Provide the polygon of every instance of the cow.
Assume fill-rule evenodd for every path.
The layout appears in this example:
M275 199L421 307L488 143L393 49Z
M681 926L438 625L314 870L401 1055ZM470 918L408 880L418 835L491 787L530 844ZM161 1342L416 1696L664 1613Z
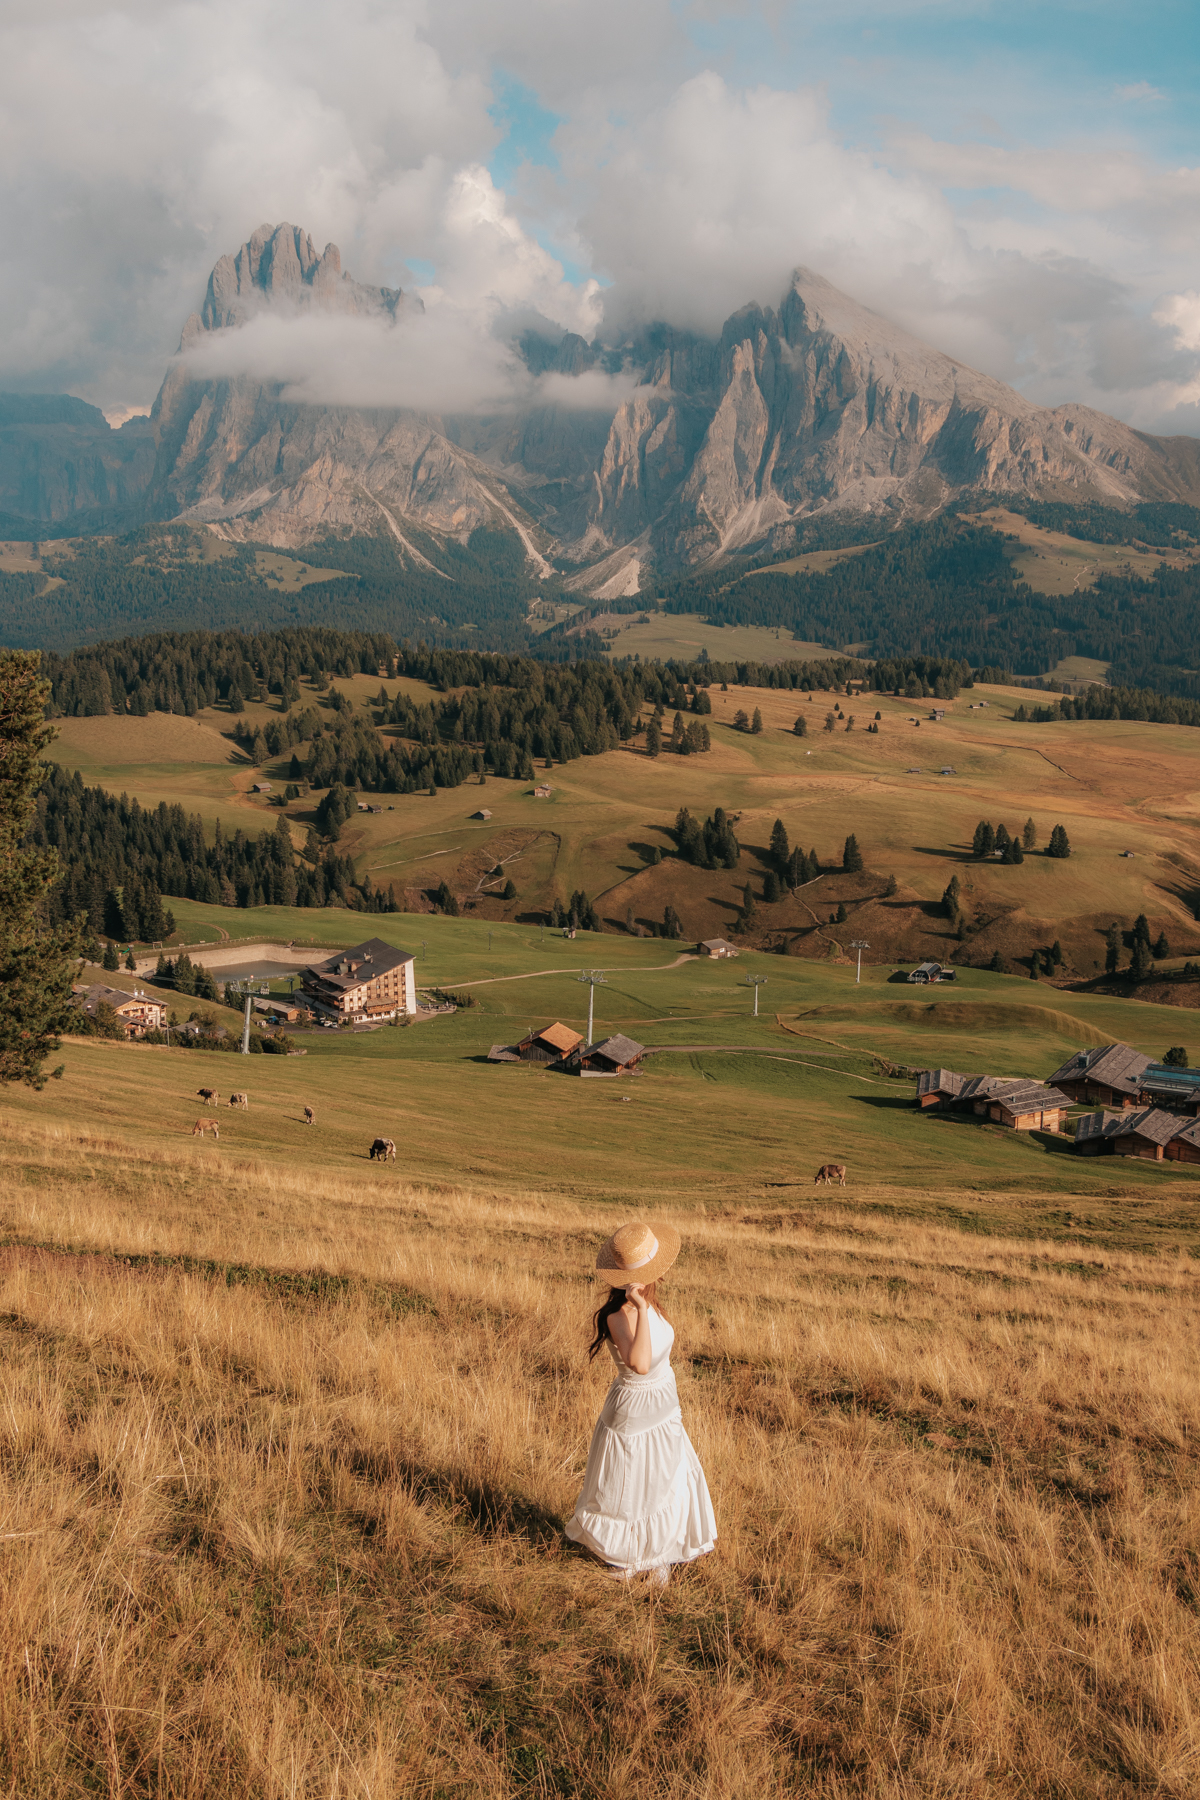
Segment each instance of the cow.
M381 1159L386 1161L396 1161L396 1149L394 1141L380 1137L376 1137L369 1150L370 1160Z
M208 1120L198 1119L193 1126L192 1135L202 1137L210 1132L214 1139L219 1141L219 1124L217 1120Z
M244 1110L248 1110L248 1094L244 1092L235 1092L230 1095L228 1104L232 1108L239 1108Z
M315 1123L315 1112L310 1106L305 1105L303 1110L305 1123L311 1126Z
M814 1186L823 1182L826 1186L834 1183L845 1187L846 1175L846 1165L826 1164L821 1167L814 1178Z
M211 1105L215 1107L219 1102L219 1093L214 1088L203 1087L196 1091L205 1105Z

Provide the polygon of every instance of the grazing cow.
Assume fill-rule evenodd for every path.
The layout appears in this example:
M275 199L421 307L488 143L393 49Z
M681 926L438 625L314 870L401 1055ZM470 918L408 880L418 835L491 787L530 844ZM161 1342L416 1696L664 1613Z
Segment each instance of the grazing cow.
M306 1124L312 1126L315 1122L315 1112L311 1107L306 1105L304 1108L304 1117Z
M370 1148L369 1155L371 1160L379 1158L385 1161L396 1161L396 1148L393 1140L376 1137Z
M219 1095L216 1089L206 1087L202 1087L197 1091L204 1104L215 1106L219 1103Z
M814 1178L814 1185L821 1183L828 1185L835 1183L845 1187L846 1173L846 1165L826 1164L821 1167Z
M229 1104L230 1108L239 1108L244 1110L248 1110L248 1094L244 1092L235 1092L230 1095Z
M219 1141L219 1123L215 1120L197 1120L193 1126L192 1135L202 1137L210 1132L214 1139Z

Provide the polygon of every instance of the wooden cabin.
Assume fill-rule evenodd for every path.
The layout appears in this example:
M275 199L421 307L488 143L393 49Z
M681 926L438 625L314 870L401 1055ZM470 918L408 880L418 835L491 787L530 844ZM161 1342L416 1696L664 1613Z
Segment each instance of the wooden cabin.
M516 1044L510 1046L494 1045L488 1055L489 1062L518 1062L548 1065L561 1062L579 1050L583 1043L583 1035L556 1021L547 1027L532 1031Z
M1028 1078L1009 1078L984 1075L963 1076L947 1069L921 1071L917 1079L916 1105L923 1110L967 1111L1017 1131L1041 1130L1058 1133L1068 1101L1063 1093Z
M638 1067L646 1052L645 1047L623 1034L618 1033L588 1048L581 1049L578 1055L579 1072L581 1076L594 1076L613 1077L626 1074Z
M919 1108L926 1110L937 1108L947 1109L958 1101L967 1077L945 1069L923 1070L917 1076L916 1103Z
M717 959L736 958L739 953L738 948L723 939L717 938L700 942L697 947L698 954Z
M1149 1160L1200 1160L1200 1147L1187 1143L1188 1155L1172 1154L1169 1147L1177 1136L1196 1129L1195 1125L1182 1125L1178 1116L1155 1107L1131 1111L1123 1108L1120 1112L1104 1110L1087 1115L1076 1122L1075 1147L1082 1154L1107 1153ZM1190 1153L1193 1148L1198 1150L1194 1159Z
M1142 1074L1151 1066L1151 1059L1123 1044L1112 1044L1078 1051L1049 1077L1049 1082L1075 1103L1127 1109L1139 1105Z

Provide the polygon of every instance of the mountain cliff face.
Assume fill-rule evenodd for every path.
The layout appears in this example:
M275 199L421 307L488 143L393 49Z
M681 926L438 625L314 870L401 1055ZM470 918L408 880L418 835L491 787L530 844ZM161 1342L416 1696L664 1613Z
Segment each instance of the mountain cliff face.
M659 327L620 347L527 335L518 346L532 375L576 377L594 369L621 376L629 396L613 412L540 405L492 417L288 403L279 388L248 377L200 380L185 357L169 370L137 449L67 466L36 449L22 474L0 428L0 506L48 519L108 495L140 499L146 516L205 522L233 537L293 547L335 533L389 533L412 562L435 567L438 543L486 525L517 532L533 567L547 575L554 554L573 585L595 594L636 593L650 566L669 572L751 547L786 552L807 520L827 507L924 517L978 490L1097 500L1119 506L1141 499L1200 500L1200 440L1152 438L1084 407L1037 408L1009 387L924 344L801 268L777 310L750 306L731 317L715 341ZM212 271L202 307L184 325L180 350L240 329L266 308L376 316L403 332L419 299L352 281L332 243L319 254L306 232L287 224L262 227ZM75 418L46 430L87 433Z

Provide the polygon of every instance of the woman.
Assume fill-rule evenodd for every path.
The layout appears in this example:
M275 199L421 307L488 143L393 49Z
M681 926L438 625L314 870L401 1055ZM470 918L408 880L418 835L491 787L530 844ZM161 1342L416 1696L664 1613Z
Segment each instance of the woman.
M672 1564L691 1561L711 1551L717 1538L715 1516L701 1464L684 1428L670 1356L675 1334L657 1298L657 1283L678 1257L680 1235L670 1226L635 1223L620 1228L598 1254L597 1273L610 1281L610 1295L595 1314L595 1336L588 1353L592 1360L606 1344L617 1370L593 1435L582 1492L566 1533L602 1558L614 1579L625 1581L647 1571L659 1586L666 1586Z

